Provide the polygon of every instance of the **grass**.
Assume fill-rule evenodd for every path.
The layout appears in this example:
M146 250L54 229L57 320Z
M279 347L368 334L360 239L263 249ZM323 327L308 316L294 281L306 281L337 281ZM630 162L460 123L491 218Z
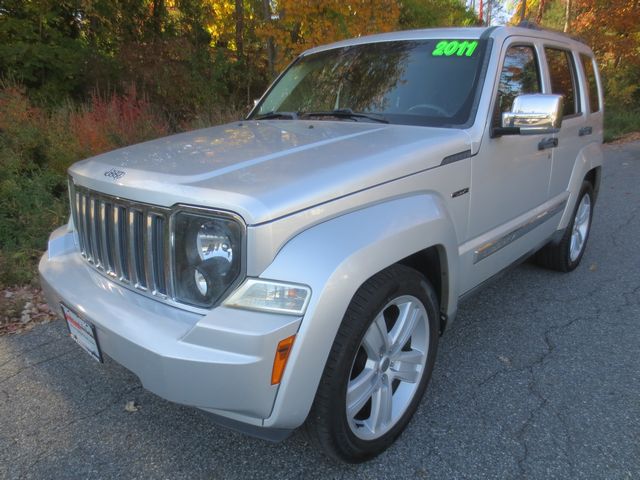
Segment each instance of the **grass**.
M605 110L604 135L604 142L610 142L620 138L626 134L634 132L640 132L640 110L631 108L627 109L611 107Z

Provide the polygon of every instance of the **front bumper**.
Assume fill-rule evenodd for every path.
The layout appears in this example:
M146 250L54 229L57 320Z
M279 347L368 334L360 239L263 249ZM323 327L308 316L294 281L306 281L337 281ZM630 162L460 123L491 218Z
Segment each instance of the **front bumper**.
M50 306L61 315L61 302L95 325L97 338L102 351L138 376L145 388L168 400L204 409L224 418L223 424L255 435L275 439L287 433L273 424L269 430L261 426L271 414L278 389L270 381L276 347L279 341L296 333L301 322L300 318L219 307L213 309L205 315L185 311L150 299L115 284L86 264L75 247L72 233L63 226L52 234L48 251L41 260L39 267L42 287Z

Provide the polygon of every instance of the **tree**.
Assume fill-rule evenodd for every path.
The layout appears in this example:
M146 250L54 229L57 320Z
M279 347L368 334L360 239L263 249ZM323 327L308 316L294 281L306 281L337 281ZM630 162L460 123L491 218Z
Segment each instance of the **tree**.
M520 11L520 22L524 22L526 18L526 0L521 0Z
M564 27L563 30L564 32L568 32L570 28L572 0L566 0L565 19Z
M242 59L244 52L244 34L245 36L244 27L244 4L243 0L235 0L235 32L236 48L238 59Z
M400 9L397 2L389 0L362 0L351 2L336 0L321 1L317 0L279 0L271 20L262 25L257 35L265 41L272 38L276 47L275 64L280 69L292 60L300 52L311 47L346 38L394 30L398 24Z
M473 11L457 0L431 0L427 2L420 0L405 0L401 2L399 21L399 29L406 29L453 26L468 26L477 24L478 18ZM483 0L480 0L480 8L479 19L482 21Z

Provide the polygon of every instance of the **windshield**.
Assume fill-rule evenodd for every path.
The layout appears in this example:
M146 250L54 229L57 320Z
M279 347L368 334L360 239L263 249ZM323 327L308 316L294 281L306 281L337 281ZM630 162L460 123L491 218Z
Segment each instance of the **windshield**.
M335 119L359 121L386 121L397 124L456 127L469 122L480 77L482 61L486 47L486 40L453 40L432 39L415 41L396 41L358 45L333 49L301 57L292 64L252 113L250 118L302 118Z

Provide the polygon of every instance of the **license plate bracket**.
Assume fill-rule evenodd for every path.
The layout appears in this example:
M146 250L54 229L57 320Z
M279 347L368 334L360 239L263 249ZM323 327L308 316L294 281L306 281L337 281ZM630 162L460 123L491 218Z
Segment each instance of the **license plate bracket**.
M103 363L103 357L97 340L96 329L93 324L85 320L73 310L61 303L61 307L69 332L71 338L96 361Z

